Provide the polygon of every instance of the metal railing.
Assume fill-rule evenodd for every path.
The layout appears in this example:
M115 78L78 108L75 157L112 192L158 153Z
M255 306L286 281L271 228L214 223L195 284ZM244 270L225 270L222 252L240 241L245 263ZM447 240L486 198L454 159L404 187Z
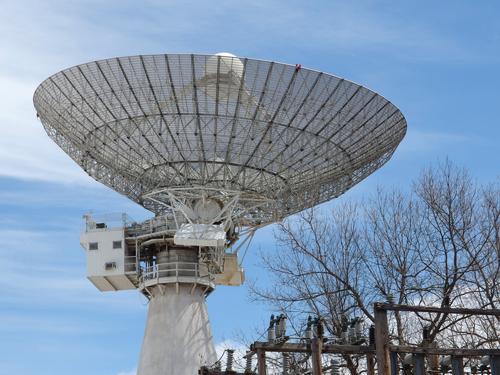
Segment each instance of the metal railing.
M173 214L165 214L167 215L158 216L144 221L140 223L134 223L126 227L127 236L133 237L160 232L167 232L171 231L173 234L178 227L176 223L183 220L182 218L174 218Z
M88 213L83 216L85 225L84 229L86 232L98 229L106 229L121 228L131 226L136 222L132 218L125 213L110 213L94 214Z
M127 233L127 236L132 237L159 232L166 232L170 231L175 232L178 226L177 222L184 222L185 220L176 213L177 217L174 217L174 214L170 213L152 218L138 223L126 214L109 214L93 215L89 213L83 216L85 226L84 231L102 230L118 228L124 228Z
M140 282L144 282L152 280L158 280L164 278L171 278L174 283L181 278L187 278L202 279L206 281L211 280L206 266L198 263L190 262L167 262L165 263L161 263L146 267L141 268Z

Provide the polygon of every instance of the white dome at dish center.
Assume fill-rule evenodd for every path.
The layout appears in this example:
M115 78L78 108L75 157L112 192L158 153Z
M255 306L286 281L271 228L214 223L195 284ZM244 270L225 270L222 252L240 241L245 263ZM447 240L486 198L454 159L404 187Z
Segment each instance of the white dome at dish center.
M206 74L217 74L219 63L219 74L226 74L233 73L234 76L240 77L243 75L244 65L242 61L233 54L226 52L221 52L209 57L206 63ZM217 62L220 61L220 63Z

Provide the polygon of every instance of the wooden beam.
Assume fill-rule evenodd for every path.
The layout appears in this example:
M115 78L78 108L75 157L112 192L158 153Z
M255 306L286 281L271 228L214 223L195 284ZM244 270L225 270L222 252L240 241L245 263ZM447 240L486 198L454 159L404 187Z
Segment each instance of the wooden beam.
M439 313L452 314L473 315L477 315L500 316L500 309L492 309L470 308L458 308L444 307L422 306L414 306L393 304L383 303L375 303L376 309L379 309L389 311L396 311L419 312Z
M260 350L268 352L284 352L311 353L311 345L309 344L288 343L276 344L265 342L254 342L249 349L253 352ZM328 354L374 354L375 350L373 347L364 345L349 345L327 344L323 344L322 352Z
M400 353L428 354L445 355L459 356L468 357L476 357L489 355L492 356L500 356L500 349L472 349L450 348L418 347L420 346L405 346L389 345L388 347L390 351L394 351Z

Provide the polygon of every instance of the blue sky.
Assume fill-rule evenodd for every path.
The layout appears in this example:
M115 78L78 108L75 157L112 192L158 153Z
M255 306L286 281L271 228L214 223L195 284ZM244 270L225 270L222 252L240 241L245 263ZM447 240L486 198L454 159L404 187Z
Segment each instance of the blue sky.
M342 199L359 198L374 191L377 186L408 188L421 168L447 158L470 169L474 177L483 182L499 179L500 124L498 115L500 78L500 4L496 1L271 1L139 1L3 0L0 9L0 237L0 374L43 375L71 374L116 375L133 374L139 353L147 308L144 298L134 292L101 294L85 278L85 258L79 244L82 214L90 210L97 212L126 212L139 221L149 214L125 198L91 180L49 140L36 118L32 104L32 93L42 80L63 68L92 60L123 55L161 53L214 53L225 51L242 56L280 61L333 73L369 87L393 101L405 114L409 127L408 134L393 158L386 166L346 194ZM269 313L267 306L249 302L247 286L237 288L221 287L207 299L216 343L231 339L241 332L251 338L264 325ZM257 250L274 251L271 226L258 233L245 260L247 277L261 283L267 277L258 267Z

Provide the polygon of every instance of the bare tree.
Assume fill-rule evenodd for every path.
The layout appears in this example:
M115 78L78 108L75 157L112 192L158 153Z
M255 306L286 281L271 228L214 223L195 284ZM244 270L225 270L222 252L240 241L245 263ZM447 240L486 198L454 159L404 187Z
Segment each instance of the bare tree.
M372 299L403 304L412 303L423 289L427 288L428 273L425 266L420 261L420 255L422 251L422 218L420 205L409 196L397 191L385 192L379 189L374 198L368 201L363 212L365 219L365 223L363 227L363 239L365 258L365 266L368 271L367 277L374 289ZM396 335L399 344L408 343L408 334L414 334L407 328L407 324L399 312L394 315Z
M444 307L449 305L497 308L500 302L500 262L500 190L497 184L485 188L478 186L465 170L460 169L447 162L426 170L413 185L411 192L377 190L373 196L358 203L350 202L335 206L329 213L312 209L296 216L279 225L275 235L279 249L263 256L263 263L274 279L271 287L253 286L253 295L287 313L297 334L302 330L307 314L323 315L328 333L339 338L346 318L361 316L368 322L373 321L371 306L374 301L387 301L405 304L424 304ZM391 322L393 338L400 344L419 343L423 326L427 326L430 342L475 346L498 343L499 321L490 318L473 321L465 317L440 314L403 315L395 313ZM356 358L345 356L346 365L352 375L363 371Z
M468 283L465 289L470 292L461 300L462 305L472 305L484 308L500 308L500 287L499 282L500 278L500 186L497 184L488 186L481 191L481 198L479 209L480 213L478 223L478 236L480 240L478 245L482 246L481 254L473 270L466 275ZM497 347L500 343L500 323L498 318L492 317L482 317L481 319L469 320L453 328L455 335L455 340L460 340L469 346L478 347L484 346Z
M293 220L289 220L280 225L276 235L278 251L263 257L265 266L274 278L270 288L253 288L253 293L257 298L272 302L279 309L286 312L297 333L304 329L305 316L312 314L325 317L327 329L331 335L340 336L343 323L343 317L360 313L373 320L370 309L370 302L366 299L364 290L366 290L363 265L363 255L359 242L360 231L357 218L358 208L353 205L345 205L333 212L328 218L313 210L306 211ZM355 359L346 357L347 365L353 374L357 373Z

